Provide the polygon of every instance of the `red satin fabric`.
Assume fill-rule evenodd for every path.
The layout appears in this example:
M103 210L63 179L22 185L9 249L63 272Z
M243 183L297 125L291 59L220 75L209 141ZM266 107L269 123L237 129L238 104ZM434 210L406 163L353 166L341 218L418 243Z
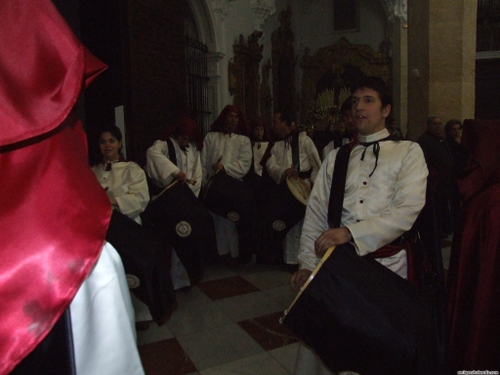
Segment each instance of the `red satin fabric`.
M500 366L500 306L498 302L500 278L500 139L497 135L500 130L500 120L465 120L462 141L469 152L471 160L467 169L468 175L458 180L460 190L464 204L461 222L453 238L448 279L451 361L453 374L460 370L498 370Z
M104 241L111 211L108 198L97 182L88 164L85 134L77 118L71 111L81 91L85 78L93 79L106 66L87 53L49 0L0 1L0 51L0 169L2 176L0 187L0 242L1 246L0 279L0 374L7 374L44 338L69 304L97 260Z

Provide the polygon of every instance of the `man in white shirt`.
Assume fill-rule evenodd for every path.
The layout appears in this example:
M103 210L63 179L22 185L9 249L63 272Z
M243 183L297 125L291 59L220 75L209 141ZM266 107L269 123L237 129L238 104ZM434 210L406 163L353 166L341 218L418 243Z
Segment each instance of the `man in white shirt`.
M237 106L227 105L211 126L211 131L205 136L203 148L201 152L202 182L205 190L204 199L207 209L215 214L214 219L216 227L219 254L224 255L226 248L231 246L227 243L228 238L220 228L227 226L227 219L236 224L238 234L239 262L245 264L251 262L254 249L253 228L255 213L255 205L252 191L243 183L242 178L249 172L252 162L252 148L248 133L248 128L243 113Z
M301 179L311 187L317 174L321 163L318 152L311 138L307 136L307 132L298 132L292 127L293 119L285 112L276 112L273 117L273 131L281 140L270 144L262 162L266 167L267 172L276 184L270 193L265 216L263 248L259 250L258 262L263 263L283 263L283 240L290 229L303 219L306 206L294 197L287 185L287 179Z
M300 269L291 277L290 284L297 292L309 277L323 255L329 247L351 242L359 256L369 255L403 278L407 277L407 256L405 247L388 256L377 251L389 244L410 229L424 205L428 172L422 150L417 143L406 141L392 141L385 127L385 120L391 111L391 98L388 87L382 80L369 76L354 89L352 97L352 112L359 141L353 145L349 157L340 228L330 228L328 221L328 206L334 166L339 149L332 151L325 160L316 179L308 204L304 221L299 254ZM318 358L308 349L301 345L296 366L296 374L315 374L317 368L323 368L320 373L328 373Z

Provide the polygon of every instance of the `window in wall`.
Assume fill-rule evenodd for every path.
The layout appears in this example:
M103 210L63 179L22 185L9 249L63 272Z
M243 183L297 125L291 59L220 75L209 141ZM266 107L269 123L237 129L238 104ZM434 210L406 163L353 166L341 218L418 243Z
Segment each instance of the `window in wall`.
M333 0L333 7L334 29L335 32L348 31L355 31L359 30L359 4L358 0Z

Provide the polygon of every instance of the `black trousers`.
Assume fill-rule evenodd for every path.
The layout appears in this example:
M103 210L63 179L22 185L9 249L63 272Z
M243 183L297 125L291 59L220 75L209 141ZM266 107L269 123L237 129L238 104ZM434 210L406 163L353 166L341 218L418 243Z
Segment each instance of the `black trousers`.
M150 225L164 238L171 242L180 260L186 269L192 285L201 281L206 265L217 253L214 222L210 214L203 204L194 194L188 186L177 183L170 188L157 199L149 205L141 216L145 225Z
M220 216L228 218L236 224L239 238L239 257L245 263L250 261L255 248L254 237L255 227L255 219L257 210L253 191L243 182L232 177L223 172L219 172L212 181L208 189L204 198L204 202L208 210Z
M262 215L263 221L263 228L261 232L261 246L257 255L257 261L263 263L283 263L283 242L289 230L304 218L306 206L305 206L295 198L288 188L285 181L275 186L269 192L269 196L263 209Z
M105 239L114 246L122 260L126 274L135 275L139 280L139 285L131 288L131 292L147 305L153 318L158 324L162 324L164 319L169 313L176 300L170 273L165 245L153 231L147 226L143 226L114 209Z

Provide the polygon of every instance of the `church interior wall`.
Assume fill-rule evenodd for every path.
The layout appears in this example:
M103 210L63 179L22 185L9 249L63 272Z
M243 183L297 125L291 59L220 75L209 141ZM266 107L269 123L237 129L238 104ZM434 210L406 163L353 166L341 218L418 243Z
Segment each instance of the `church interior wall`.
M358 30L346 32L334 32L333 23L333 6L330 0L303 1L275 0L275 12L267 18L261 26L263 34L259 42L263 46L261 66L271 59L272 49L272 34L279 26L279 15L290 4L292 11L292 29L294 33L294 49L299 61L304 52L305 48L309 48L310 54L314 54L318 49L335 44L340 38L345 37L353 44L369 45L374 51L378 51L382 42L387 39L387 17L381 3L365 0L359 0L360 21ZM243 35L245 41L256 28L255 19L250 5L250 0L235 0L227 2L224 11L223 21L214 22L217 51L225 55L220 62L222 86L219 112L227 103L232 103L227 84L227 67L230 60L233 56L233 45L238 42L239 34ZM300 93L301 75L299 64L296 68L296 91Z

